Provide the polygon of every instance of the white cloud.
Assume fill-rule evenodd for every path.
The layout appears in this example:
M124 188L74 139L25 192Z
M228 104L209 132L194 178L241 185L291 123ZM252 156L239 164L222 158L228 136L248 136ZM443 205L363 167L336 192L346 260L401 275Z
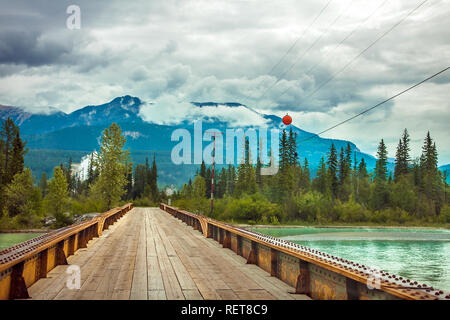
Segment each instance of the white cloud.
M315 94L311 95L314 90L337 72L366 47L401 19L419 3L406 0L386 1L366 23L362 22L384 1L354 0L349 8L331 29L327 31L329 25L352 0L333 1L312 27L305 31L326 2L313 0L257 1L190 0L182 1L135 1L131 3L115 0L107 1L78 1L82 14L82 30L72 31L65 29L65 2L51 3L41 0L31 2L23 0L12 1L0 0L0 104L41 108L51 106L69 112L87 105L101 104L128 93L155 104L143 107L142 116L155 123L172 123L199 116L198 109L189 105L191 101L239 102L267 114L284 115L287 111L294 116L294 123L304 130L317 132L347 118L445 67L450 58L450 29L448 23L450 0L428 2ZM364 151L374 154L379 140L384 137L387 141L392 156L397 138L406 126L417 141L429 130L436 139L442 162L450 162L450 146L448 139L450 75L446 74L411 92L407 96L328 133L330 137L344 138L353 141ZM203 109L204 114L219 115L232 123L261 123L261 117L246 110L235 109L234 113L225 108ZM269 71L298 38L297 44L275 70ZM305 51L323 33L323 38L300 59ZM333 49L355 28L355 32L337 49ZM283 78L272 88L273 83L283 74ZM417 154L421 142L412 148ZM295 60L292 70L285 73ZM30 39L26 43L17 39Z

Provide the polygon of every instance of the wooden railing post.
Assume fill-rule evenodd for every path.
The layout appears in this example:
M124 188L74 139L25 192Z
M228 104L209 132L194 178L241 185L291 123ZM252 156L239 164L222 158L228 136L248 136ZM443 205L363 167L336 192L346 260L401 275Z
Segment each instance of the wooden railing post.
M231 236L229 231L224 230L225 235L224 237L223 244L223 248L231 248Z
M48 249L45 249L45 250L39 253L39 278L46 278L47 276L47 272L48 254Z
M12 299L27 299L30 297L29 296L23 275L24 263L23 261L13 266L11 275L10 294L9 298Z
M257 258L256 253L257 255L256 243L253 241L251 241L251 249L247 258L247 264L257 264Z
M311 291L310 280L310 276L308 263L302 260L299 260L299 267L300 271L297 280L296 288L295 293L298 294L304 294L309 295L311 294L310 289Z
M64 241L60 241L62 242L57 243L55 251L56 258L55 256L56 265L65 265L69 264L67 262L66 256L64 252Z
M278 252L276 249L272 248L270 249L271 253L271 276L279 277L278 276Z

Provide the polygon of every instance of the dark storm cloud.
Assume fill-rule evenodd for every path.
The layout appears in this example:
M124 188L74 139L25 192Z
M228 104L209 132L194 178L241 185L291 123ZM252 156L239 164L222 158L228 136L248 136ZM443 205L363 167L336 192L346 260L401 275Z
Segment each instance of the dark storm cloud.
M0 64L25 64L29 66L37 66L57 63L61 62L63 56L71 53L72 49L71 46L68 46L60 41L48 40L43 39L41 34L33 31L16 31L4 32L0 32Z
M398 0L385 2L368 21L363 20L385 0L347 0L333 1L316 22L310 25L328 0L308 0L256 1L232 0L104 1L76 1L81 9L81 30L66 29L66 8L74 2L68 0L0 1L0 104L17 105L53 105L67 112L88 104L101 104L119 95L129 94L165 105L181 102L181 106L170 111L187 112L185 101L234 101L243 103L265 113L278 115L289 112L301 119L298 125L307 130L318 131L379 102L445 67L450 59L450 29L448 25L449 1L428 1L414 14L355 60L358 54L412 10L420 1ZM401 132L403 124L394 123L405 121L421 130L419 118L434 119L437 135L443 137L448 136L445 123L449 121L450 72L442 75L352 124L332 132L339 138L359 139L360 147L372 148L372 144L365 142L380 135L380 126L390 125L383 131L395 138ZM295 42L296 44L276 68L272 69ZM342 45L337 44L354 30ZM444 152L450 161L450 149ZM336 24L330 24L342 13Z

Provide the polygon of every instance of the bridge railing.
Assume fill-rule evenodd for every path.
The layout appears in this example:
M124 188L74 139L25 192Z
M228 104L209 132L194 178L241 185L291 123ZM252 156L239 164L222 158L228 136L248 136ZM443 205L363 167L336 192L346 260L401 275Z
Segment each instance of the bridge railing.
M130 203L120 207L112 209L89 220L58 229L0 251L0 300L9 299L20 299L29 298L27 288L40 279L46 277L48 272L58 265L68 264L66 258L75 253L78 249L87 247L87 243L94 237L99 237L102 233L106 229L126 213L133 208L133 204Z
M383 299L432 300L441 299L450 301L450 295L426 285L382 271L375 270L361 264L324 253L313 249L280 239L234 226L161 203L160 208L201 232L206 237L214 239L224 247L247 259L247 263L256 265L293 287L296 294L305 294L314 299L325 299L356 300L363 299L372 300Z

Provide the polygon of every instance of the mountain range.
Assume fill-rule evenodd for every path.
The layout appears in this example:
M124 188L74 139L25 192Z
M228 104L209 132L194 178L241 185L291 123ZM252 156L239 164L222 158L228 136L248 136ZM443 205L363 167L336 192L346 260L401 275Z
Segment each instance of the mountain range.
M135 97L127 95L118 97L107 103L95 106L87 106L68 114L58 110L50 108L46 112L36 113L27 112L24 108L0 105L0 119L12 118L20 128L22 136L28 150L25 159L26 165L31 168L36 178L46 171L48 177L52 175L53 167L68 161L70 156L75 163L81 161L82 157L98 149L102 131L113 122L118 123L127 139L125 147L129 149L133 163L144 163L147 156L150 160L155 155L159 171L159 182L160 186L173 184L177 186L181 185L194 175L198 165L177 165L171 162L171 150L179 142L171 140L172 132L177 129L187 129L194 137L192 119L183 120L175 124L160 124L151 121L151 116L143 118L141 109L146 103ZM374 168L376 160L372 155L361 152L355 144L349 141L316 137L305 141L305 138L312 138L314 134L291 125L293 131L297 133L298 153L300 159L308 158L313 176L321 158L326 156L332 143L339 149L350 143L352 150L358 161L364 158L370 171ZM203 131L213 128L223 132L230 127L229 121L223 117L224 113L235 114L245 110L264 120L269 129L283 127L282 119L274 115L260 114L244 105L234 102L219 103L215 102L190 102L198 114L208 110L213 112L204 112L209 115L204 117L203 126ZM215 117L214 112L218 107L222 108L220 114ZM389 169L393 169L393 164L390 160ZM248 129L252 125L247 125L244 130ZM204 146L210 142L204 142Z

